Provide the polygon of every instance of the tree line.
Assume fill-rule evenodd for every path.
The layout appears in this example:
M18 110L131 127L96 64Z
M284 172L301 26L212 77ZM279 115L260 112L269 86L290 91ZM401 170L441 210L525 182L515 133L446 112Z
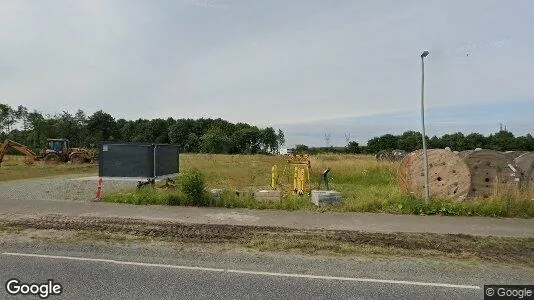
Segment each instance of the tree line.
M154 143L177 144L181 152L202 153L248 154L269 153L277 153L285 142L284 133L271 127L261 128L244 123L233 123L220 119L201 118L197 119L140 119L134 120L116 119L111 115L101 110L88 116L80 109L74 114L65 111L55 115L44 115L36 110L31 112L24 106L13 107L0 103L0 140L10 139L26 145L35 151L46 147L46 138L68 138L72 147L96 148L101 141L144 142Z
M434 148L443 149L447 147L454 151L472 150L478 148L500 151L534 151L534 137L530 134L523 136L514 136L514 134L505 130L501 130L498 132L485 136L479 133L473 133L465 135L460 132L450 134L446 134L440 137L434 136L430 138L426 137L427 148ZM362 146L353 141L344 147L310 147L301 144L296 146L294 150L298 153L308 153L312 154L323 153L349 153L354 154L358 153L371 154L375 154L382 150L403 150L409 152L422 148L422 137L421 133L413 131L407 131L399 135L387 134L373 138L367 142L367 146Z
M440 137L434 136L430 138L426 137L427 148L444 148L448 147L455 151L472 150L478 148L500 151L534 151L534 137L530 134L523 136L515 136L513 133L506 130L501 130L487 136L477 133L471 133L466 135L460 132L450 134L446 134ZM395 149L404 150L410 152L422 148L422 136L420 132L408 131L400 135L396 135L388 134L376 137L368 141L366 149L367 153L376 153L381 150L386 149Z
M46 138L68 138L74 147L97 148L100 141L167 143L178 144L181 152L202 153L250 154L267 153L277 153L285 143L284 133L271 127L261 128L244 123L233 123L220 119L160 119L140 119L134 120L116 119L108 113L99 110L88 117L81 109L73 114L65 111L55 115L44 115L36 110L31 112L24 106L13 107L0 103L0 140L11 139L28 146L37 151L46 147ZM486 136L479 133L464 134L460 132L440 136L426 137L428 148L443 148L448 147L456 151L471 150L477 148L490 149L500 151L511 151L515 150L534 151L534 139L532 135L516 136L505 129ZM414 131L407 131L399 135L387 134L370 139L365 147L352 140L344 147L309 147L305 145L296 145L295 152L314 154L321 153L353 153L375 154L381 150L390 150L397 149L409 152L422 148L422 134Z

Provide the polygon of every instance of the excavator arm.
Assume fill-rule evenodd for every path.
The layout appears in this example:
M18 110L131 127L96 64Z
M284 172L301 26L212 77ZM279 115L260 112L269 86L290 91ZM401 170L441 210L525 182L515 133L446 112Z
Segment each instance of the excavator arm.
M0 146L0 164L1 164L5 154L10 147L25 155L30 159L34 161L38 160L38 156L31 150L26 146L11 140L5 140Z

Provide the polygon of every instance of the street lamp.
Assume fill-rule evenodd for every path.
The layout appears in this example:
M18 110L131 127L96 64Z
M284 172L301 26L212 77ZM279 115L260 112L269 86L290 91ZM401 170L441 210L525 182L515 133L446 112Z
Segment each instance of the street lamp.
M425 200L428 204L429 198L429 184L428 161L428 157L426 143L425 125L424 110L424 58L429 55L429 51L424 51L421 55L422 76L421 79L421 110L422 132L423 145L424 167L425 193Z

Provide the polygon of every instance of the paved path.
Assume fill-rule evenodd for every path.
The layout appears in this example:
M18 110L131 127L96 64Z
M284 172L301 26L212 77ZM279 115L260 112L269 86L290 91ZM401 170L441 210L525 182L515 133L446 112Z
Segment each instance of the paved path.
M9 199L3 196L0 200L0 215L39 214L61 214L73 216L123 217L172 220L185 223L229 224L234 225L277 226L299 229L316 229L349 230L372 232L418 232L463 234L483 236L520 237L534 237L534 219L506 219L475 217L453 217L379 214L367 213L325 213L300 211L294 212L285 211L234 209L156 206L144 206L108 203L41 200L31 200Z

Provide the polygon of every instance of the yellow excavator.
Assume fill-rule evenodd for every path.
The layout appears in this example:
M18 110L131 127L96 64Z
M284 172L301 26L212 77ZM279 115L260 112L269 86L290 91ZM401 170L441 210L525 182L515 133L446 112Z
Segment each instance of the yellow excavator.
M80 148L69 148L69 140L65 139L47 139L48 145L48 149L42 150L38 155L26 146L11 140L5 140L0 146L0 165L7 150L7 149L12 148L25 155L24 162L27 164L32 164L36 161L43 160L48 163L68 162L77 163L87 163L95 161L92 153L86 149Z
M0 165L2 162L5 154L9 148L12 148L25 155L24 162L27 164L31 164L34 162L39 160L39 157L31 150L26 146L11 140L5 140L0 146Z

